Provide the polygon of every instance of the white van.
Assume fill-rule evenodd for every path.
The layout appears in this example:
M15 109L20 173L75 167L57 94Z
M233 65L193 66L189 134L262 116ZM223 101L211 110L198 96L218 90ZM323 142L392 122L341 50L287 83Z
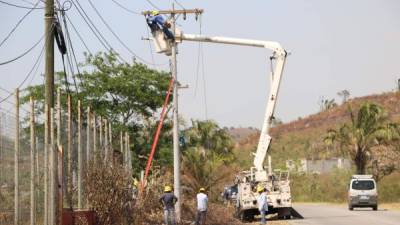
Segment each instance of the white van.
M372 207L372 209L376 211L378 208L378 199L377 186L375 181L372 175L353 175L349 185L348 198L348 206L349 210L353 210L353 208L358 207Z

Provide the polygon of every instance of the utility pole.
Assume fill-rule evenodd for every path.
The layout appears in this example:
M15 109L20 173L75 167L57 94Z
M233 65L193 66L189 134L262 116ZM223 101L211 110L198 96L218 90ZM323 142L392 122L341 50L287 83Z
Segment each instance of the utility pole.
M45 75L46 79L45 90L45 102L51 109L54 105L54 37L54 0L46 0L45 7L45 46L46 50L45 55ZM48 117L49 119L49 115L45 115Z
M176 215L178 223L181 221L181 207L183 200L181 194L180 169L180 161L179 138L179 125L178 102L178 83L179 85L177 74L177 44L175 41L171 43L171 72L174 79L173 96L173 145L174 179L174 193L178 199L178 201L175 207ZM172 5L172 10L159 10L158 13L162 15L170 15L171 29L175 37L176 35L176 17L174 16L181 14L185 20L187 14L195 14L196 18L203 13L203 9L191 9L175 10L173 3ZM151 14L151 11L145 11L141 13L146 16Z
M48 193L49 177L48 162L48 155L50 135L50 127L48 123L50 122L50 108L54 108L54 0L46 0L45 5L45 13L44 17L45 23L45 108L47 108L46 115L45 113L47 127L45 129L45 144L44 142L45 150L45 189L45 193L44 220L44 224L47 225L54 222L48 220L49 218L49 211L48 203L50 203Z

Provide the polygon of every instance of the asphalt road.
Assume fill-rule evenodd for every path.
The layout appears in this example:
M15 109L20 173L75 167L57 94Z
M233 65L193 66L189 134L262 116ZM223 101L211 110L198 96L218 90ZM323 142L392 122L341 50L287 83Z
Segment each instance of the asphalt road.
M295 204L294 208L305 218L300 220L290 220L290 224L295 225L364 225L400 225L400 211L393 211L382 209L378 209L378 211L371 211L373 210L368 208L362 209L354 209L354 211L349 211L345 205L312 204Z

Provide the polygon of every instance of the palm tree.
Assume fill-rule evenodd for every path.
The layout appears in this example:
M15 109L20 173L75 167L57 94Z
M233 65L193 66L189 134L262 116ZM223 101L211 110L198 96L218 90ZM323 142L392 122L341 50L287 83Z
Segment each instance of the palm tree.
M232 139L227 130L219 127L215 122L210 120L200 121L199 120L193 121L192 119L192 127L185 131L185 135L188 140L187 149L194 148L198 148L203 154L207 151L211 151L218 154L228 155L232 153L232 150L234 146Z
M349 155L355 164L357 169L357 174L365 174L367 165L371 158L371 154L375 147L383 145L391 145L393 140L398 139L398 125L390 122L382 107L378 105L370 103L363 103L361 106L356 116L351 109L349 109L350 115L350 122L342 125L339 129L329 129L324 141L329 145L336 143L338 143L342 152Z

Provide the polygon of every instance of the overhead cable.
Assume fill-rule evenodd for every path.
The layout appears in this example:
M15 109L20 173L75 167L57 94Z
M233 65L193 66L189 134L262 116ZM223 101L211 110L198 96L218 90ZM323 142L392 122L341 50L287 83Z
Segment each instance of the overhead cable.
M4 0L0 0L0 3L11 6L18 8L28 9L32 10L37 9L44 9L44 7L36 7L37 3L36 5L32 7L19 5L3 1ZM38 2L39 4L40 0Z
M115 0L112 0L112 2L113 2L118 6L126 11L136 15L142 15L141 13L134 11L124 6L120 3Z
M32 74L33 71L37 72L37 66L38 66L41 59L43 55L45 49L44 44L42 48L42 49L34 64L26 76L23 80L18 86L19 90L20 89ZM14 93L8 93L10 94L6 97L2 99L1 99L0 103L1 103L8 100L7 99L11 98L10 97L14 95ZM36 67L36 71L35 69Z
M23 57L33 50L43 39L45 35L43 35L35 44L26 51L20 55L14 58L0 63L0 65L5 65L13 62Z
M76 28L74 24L73 24L71 20L66 13L65 16L71 25L76 34L80 40L83 44L87 51L91 54L92 54L88 46L84 40L83 39L79 32Z
M88 0L89 3L94 10L96 14L97 14L104 24L113 35L125 49L129 52L135 57L142 61L143 62L147 64L154 65L163 65L161 64L154 64L146 60L139 56L130 49L121 39L114 31L111 27L101 15L91 0Z
M153 3L149 0L146 0L149 4L155 8L155 9L160 10L160 8L158 7Z
M178 4L181 8L185 10L185 8L179 1L175 0L173 1Z
M5 38L1 41L0 46L1 47L15 31L22 22L34 9L35 8L31 8L17 23ZM35 7L39 4L40 0L38 0L36 4L33 6ZM1 3L2 1L0 0L0 1Z
M72 4L74 5L78 12L84 20L87 25L88 25L90 29L103 46L108 52L112 52L113 50L112 46L111 46L98 29L94 24L93 22L84 10L80 4L79 1L77 1L71 0ZM117 57L121 60L126 63L128 63L118 54L117 53Z

